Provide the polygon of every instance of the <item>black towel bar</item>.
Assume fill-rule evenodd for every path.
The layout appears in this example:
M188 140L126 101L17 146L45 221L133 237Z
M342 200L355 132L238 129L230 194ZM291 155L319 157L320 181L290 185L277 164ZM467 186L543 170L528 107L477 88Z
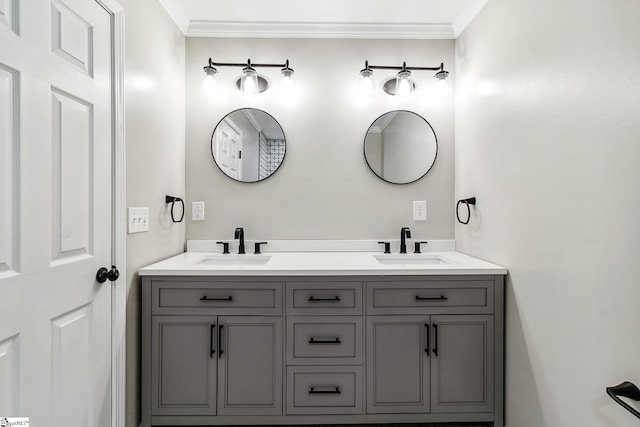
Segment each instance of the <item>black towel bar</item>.
M607 387L606 390L607 394L616 402L633 414L635 417L640 418L640 412L633 408L628 404L620 399L619 396L622 396L636 401L640 401L640 391L637 386L630 382L626 381L615 386Z

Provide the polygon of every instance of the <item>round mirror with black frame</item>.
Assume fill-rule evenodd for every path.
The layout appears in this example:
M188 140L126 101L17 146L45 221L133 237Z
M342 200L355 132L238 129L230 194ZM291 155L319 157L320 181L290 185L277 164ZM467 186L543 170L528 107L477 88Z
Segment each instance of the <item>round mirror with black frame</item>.
M437 139L434 131L430 124L421 116L413 112L402 110L394 110L386 113L377 118L368 129L364 141L364 155L369 168L379 177L385 181L395 184L408 184L418 180L427 174L435 162L437 155Z
M215 127L211 140L211 150L214 161L220 170L229 177L240 182L250 183L264 180L274 174L283 162L286 151L286 139L282 127L271 115L261 110L253 108L244 108L233 111L225 116Z

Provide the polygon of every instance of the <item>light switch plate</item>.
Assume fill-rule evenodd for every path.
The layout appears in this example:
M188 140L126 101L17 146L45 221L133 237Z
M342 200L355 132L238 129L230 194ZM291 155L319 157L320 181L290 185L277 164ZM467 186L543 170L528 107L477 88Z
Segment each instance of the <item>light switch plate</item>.
M149 231L149 207L128 207L128 234L136 233L145 232Z
M427 210L426 201L413 201L413 220L416 221L426 221L427 219Z

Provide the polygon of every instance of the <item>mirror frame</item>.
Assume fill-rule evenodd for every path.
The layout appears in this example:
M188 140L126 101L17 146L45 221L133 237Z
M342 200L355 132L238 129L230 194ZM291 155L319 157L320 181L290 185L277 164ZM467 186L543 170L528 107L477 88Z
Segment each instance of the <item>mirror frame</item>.
M281 124L272 115L261 109L252 107L242 107L234 110L224 115L218 122L214 128L209 143L212 160L220 172L226 177L236 182L247 184L252 184L264 181L273 176L281 167L285 160L287 151L287 138ZM214 154L213 140L217 129L224 120L232 114L244 110L252 110L259 111L270 117L278 126L282 132L285 143L284 153L281 161L275 170L269 175L261 179L253 181L245 181L231 177L224 172L220 166Z
M438 156L438 139L434 129L428 121L424 117L419 114L409 110L392 110L384 113L377 117L368 127L363 140L363 155L366 163L372 173L380 179L388 183L396 185L404 185L413 183L423 178L429 173L435 164ZM404 182L395 182L387 180L378 174L373 168L369 162L366 155L366 140L370 130L374 123L384 116L390 113L399 113L402 112L409 113L418 117L426 123L433 134L435 142L435 155L431 164L424 174L412 181Z

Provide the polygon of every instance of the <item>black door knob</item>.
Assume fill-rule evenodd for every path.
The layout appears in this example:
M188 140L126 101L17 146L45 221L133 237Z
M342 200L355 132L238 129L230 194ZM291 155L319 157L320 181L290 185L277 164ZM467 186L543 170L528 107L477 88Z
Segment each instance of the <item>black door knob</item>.
M103 283L107 281L114 281L118 279L120 274L116 267L117 266L112 266L111 270L109 270L105 267L101 267L96 274L96 279L98 283Z

